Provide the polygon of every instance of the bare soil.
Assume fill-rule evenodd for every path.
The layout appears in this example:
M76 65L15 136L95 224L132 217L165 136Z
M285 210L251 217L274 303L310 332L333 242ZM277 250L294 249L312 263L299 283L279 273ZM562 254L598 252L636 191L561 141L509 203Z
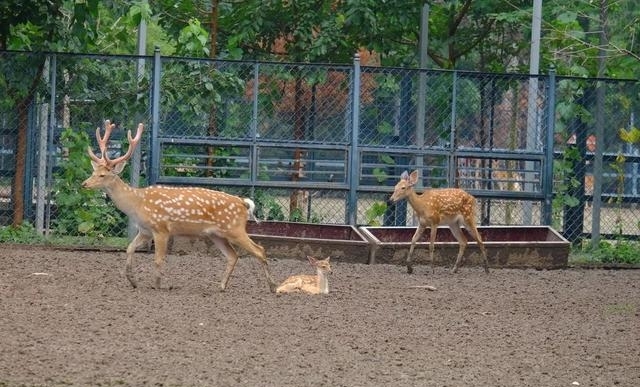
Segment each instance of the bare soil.
M271 294L256 259L241 258L226 292L218 292L218 284L224 268L224 259L197 252L169 256L165 289L152 290L153 262L151 254L137 253L136 269L140 287L132 290L123 274L124 252L68 251L3 245L0 250L0 386L454 386L640 386L640 270L594 270L574 269L549 271L494 269L488 276L478 267L462 267L457 275L440 266L433 275L427 266L417 266L412 276L402 266L350 264L334 261L329 294L324 296ZM306 261L269 258L272 273L279 281L292 274L313 273ZM420 286L435 286L435 291Z

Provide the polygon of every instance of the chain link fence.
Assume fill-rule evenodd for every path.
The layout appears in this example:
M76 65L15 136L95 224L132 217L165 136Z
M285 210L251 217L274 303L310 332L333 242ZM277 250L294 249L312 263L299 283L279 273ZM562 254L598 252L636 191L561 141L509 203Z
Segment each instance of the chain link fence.
M637 206L639 196L638 187L638 144L623 134L637 127L636 118L639 106L640 84L636 81L623 81L604 79L559 78L557 89L555 153L557 162L554 174L557 207L553 225L562 230L571 241L582 237L612 239L620 237L635 238L640 234L640 213Z
M552 73L536 77L514 74L494 74L361 66L357 56L351 65L336 65L217 61L177 58L56 54L1 52L2 73L0 115L0 224L30 224L41 234L69 240L72 244L124 244L131 231L126 219L104 194L79 188L92 169L85 148L97 149L94 133L106 118L118 124L108 148L114 158L126 149L126 131L144 121L145 129L140 151L136 151L122 178L135 186L162 184L203 186L254 198L260 219L339 224L404 225L415 223L408 203L388 204L387 199L403 170L420 170L422 187L458 186L472 192L479 200L478 222L485 225L552 225L573 241L594 236L638 236L640 215L637 211L638 147L621 139L619 130L633 128L640 90L637 82L559 77Z

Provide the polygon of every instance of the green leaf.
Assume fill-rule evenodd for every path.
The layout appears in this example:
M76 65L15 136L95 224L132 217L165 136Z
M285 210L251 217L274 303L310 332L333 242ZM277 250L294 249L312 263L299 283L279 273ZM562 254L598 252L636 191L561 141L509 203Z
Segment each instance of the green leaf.
M564 198L564 202L566 206L571 207L575 207L579 205L580 203L580 202L576 197L569 195L565 195Z
M94 224L90 222L83 222L78 225L78 232L82 234L89 234L94 228Z
M577 13L572 11L566 11L557 15L557 20L562 23L565 24L570 24L574 23L577 19Z

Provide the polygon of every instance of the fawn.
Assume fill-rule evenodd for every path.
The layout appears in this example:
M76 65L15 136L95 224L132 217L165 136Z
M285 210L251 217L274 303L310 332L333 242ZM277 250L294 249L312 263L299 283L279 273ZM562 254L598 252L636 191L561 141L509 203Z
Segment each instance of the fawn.
M459 226L464 226L471 235L477 242L483 255L485 272L489 273L487 257L483 241L477 229L475 218L476 200L472 195L461 189L454 188L432 189L426 189L422 194L418 195L413 188L419 178L417 169L409 175L406 171L402 173L400 181L396 185L390 201L394 203L406 198L419 218L419 224L415 233L412 238L410 249L406 261L408 273L412 273L412 254L416 243L422 235L427 227L431 228L429 249L432 271L435 271L434 262L434 244L438 225L447 225L456 239L459 243L459 251L452 272L457 272L468 242Z
M297 275L288 277L281 285L276 288L276 293L287 293L300 292L312 294L328 294L329 290L328 283L328 279L327 275L331 272L330 257L320 260L310 256L308 256L309 263L316 268L316 275Z
M128 246L125 274L133 288L138 286L132 274L133 256L136 249L153 239L155 246L155 287L160 288L168 242L172 236L182 236L207 239L213 242L227 258L227 265L220 285L221 291L225 289L239 257L232 244L242 247L259 260L262 266L271 291L274 292L276 285L269 271L264 248L251 240L246 231L246 224L255 207L252 200L205 188L187 187L150 186L145 188L134 188L123 182L119 176L141 138L143 127L142 122L138 125L136 136L132 138L130 129L128 133L129 147L124 155L112 160L107 153L108 140L115 125L106 119L104 137L100 133L100 127L95 130L102 157L97 157L89 147L88 152L92 162L93 174L81 184L84 188L101 189L110 197L118 209L125 213L138 227L138 233Z

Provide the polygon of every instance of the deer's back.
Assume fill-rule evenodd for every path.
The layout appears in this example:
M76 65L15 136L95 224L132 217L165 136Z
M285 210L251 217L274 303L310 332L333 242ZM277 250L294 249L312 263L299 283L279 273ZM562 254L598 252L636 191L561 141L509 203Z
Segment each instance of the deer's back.
M287 278L276 290L277 293L304 292L308 293L315 294L319 293L319 289L318 278L316 275L295 275Z
M443 188L439 189L429 189L419 196L419 201L426 205L428 211L433 211L444 216L451 216L459 214L474 214L475 212L476 200L472 195L462 189L454 188Z
M141 225L152 229L156 227L165 227L174 234L183 234L188 235L202 232L203 228L210 227L212 231L218 230L222 232L236 227L240 224L245 226L248 218L248 211L243 199L223 192L196 187L187 188L183 187L151 186L137 190L137 194L141 199L138 210Z

